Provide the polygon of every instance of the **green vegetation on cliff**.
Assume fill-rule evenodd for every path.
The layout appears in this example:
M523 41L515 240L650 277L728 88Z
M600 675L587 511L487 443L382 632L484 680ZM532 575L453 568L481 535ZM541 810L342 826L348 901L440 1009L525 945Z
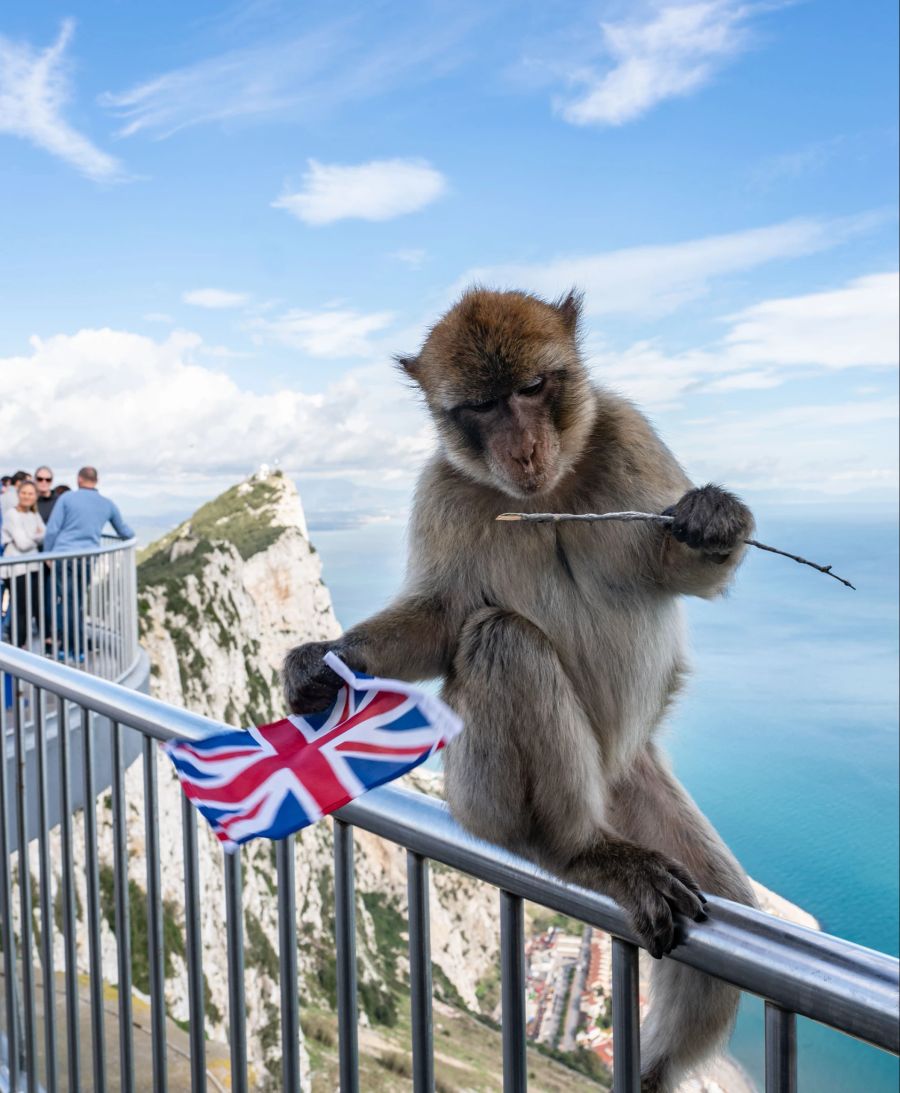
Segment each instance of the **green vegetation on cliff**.
M199 575L215 543L227 543L233 546L244 560L266 549L281 536L285 528L276 522L276 504L282 493L281 472L276 472L268 479L252 479L234 486L200 508L186 521L143 550L139 556L138 577L140 590L163 585L167 592L176 590L178 584L190 575ZM193 547L171 560L171 548L179 538L194 543Z

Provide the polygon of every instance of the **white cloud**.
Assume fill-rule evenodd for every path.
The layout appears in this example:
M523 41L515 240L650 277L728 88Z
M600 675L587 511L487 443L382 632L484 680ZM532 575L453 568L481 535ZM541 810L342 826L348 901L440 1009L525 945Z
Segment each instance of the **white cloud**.
M763 390L781 385L784 381L784 377L774 370L740 372L705 383L702 388L706 392L723 392L743 390Z
M114 157L98 148L64 119L63 111L70 94L65 52L74 30L73 20L64 20L55 43L41 51L36 51L28 43L18 43L0 35L0 132L22 138L67 162L89 178L101 181L114 181L125 177L120 162Z
M725 481L736 489L789 493L797 496L815 494L858 496L863 490L894 498L897 484L897 404L894 398L846 403L798 405L742 415L734 414L682 431L676 443L678 454L695 480Z
M29 353L0 360L0 375L29 375L27 386L10 386L0 405L0 434L19 464L73 467L85 462L99 465L105 481L134 494L138 479L159 496L173 497L193 481L200 496L210 481L243 475L263 461L313 476L345 475L355 481L377 481L412 475L435 444L432 430L416 399L402 387L391 364L376 354L315 395L287 386L263 393L245 388L209 359L221 350L182 330L158 339L119 330L102 329L32 340ZM816 403L745 411L737 397L729 409L689 422L667 416L667 438L696 479L724 480L739 489L779 491L793 496L818 494L886 496L896 481L896 400L885 395L838 400L819 395ZM776 368L749 369L718 346L671 356L647 343L598 361L598 377L637 394L646 408L677 404L688 393L703 417L702 395L728 379L751 387ZM301 339L326 356L336 349L328 336L307 329Z
M780 154L765 160L752 172L751 183L754 188L765 191L784 181L792 181L812 173L818 172L846 148L848 142L845 136L839 135L834 137L809 143L792 151Z
M376 351L370 337L389 326L394 316L388 312L362 314L346 308L334 308L318 312L298 309L291 309L271 318L257 317L249 322L248 326L258 339L276 342L320 358L369 358Z
M427 258L427 252L421 248L405 248L392 252L391 257L402 263L412 269L418 269L423 265Z
M181 300L190 305L210 309L229 309L239 307L247 303L249 298L247 294L214 288L203 288L184 292Z
M131 136L142 132L163 139L185 128L203 124L247 122L264 118L318 118L347 103L368 100L401 84L429 77L454 65L457 42L467 31L472 18L465 12L449 13L436 25L427 8L417 17L415 12L399 26L388 26L376 5L369 11L362 8L351 19L339 17L312 30L299 33L294 25L273 33L271 19L266 20L269 37L154 76L119 92L104 94L99 101L122 119L119 135Z
M869 227L876 218L863 216L829 221L798 219L764 227L671 244L640 246L592 254L561 257L547 262L497 265L469 270L455 285L457 292L473 282L501 287L525 288L551 299L575 286L585 291L586 313L595 315L619 313L659 315L671 312L686 302L705 294L714 279L759 267L768 262L818 253Z
M893 272L860 277L841 289L768 301L746 309L735 317L735 324L725 341L735 355L744 361L788 365L813 364L836 369L859 366L886 366L898 364L898 299L900 295L900 274Z
M10 390L0 404L0 428L6 449L27 465L43 462L62 467L88 462L99 466L107 482L112 473L157 477L157 489L164 488L167 475L243 475L263 461L302 471L343 472L409 471L432 446L431 430L411 395L407 398L386 361L345 375L321 393L312 395L289 388L262 394L241 387L230 376L197 360L205 347L198 335L180 331L160 341L126 331L85 329L74 334L32 339L30 354L0 359L0 375L29 375L28 385Z
M310 158L300 191L285 194L273 203L273 207L285 209L305 223L318 226L349 218L382 221L419 210L440 197L446 191L446 182L442 174L425 161L405 159L376 160L354 166L321 163Z
M830 291L761 302L730 318L731 326L720 342L670 355L654 341L638 342L619 352L602 343L587 343L592 369L597 378L637 401L640 405L656 409L674 407L691 394L762 390L778 386L800 371L826 371L858 367L896 367L900 363L897 338L900 283L897 272L864 276Z
M755 11L754 6L735 0L711 0L707 2L679 4L669 3L652 8L648 16L621 22L601 24L604 54L613 64L601 73L592 65L571 74L571 82L581 87L578 94L559 104L563 118L574 124L620 125L633 120L667 99L686 96L708 83L724 64L744 49L748 36L746 22Z

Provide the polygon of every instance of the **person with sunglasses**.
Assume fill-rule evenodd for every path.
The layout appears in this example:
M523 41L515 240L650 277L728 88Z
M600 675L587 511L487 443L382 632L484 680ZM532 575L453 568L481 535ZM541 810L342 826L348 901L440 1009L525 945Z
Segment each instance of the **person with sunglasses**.
M39 466L33 475L37 490L37 503L38 511L44 524L48 523L53 508L57 499L53 489L53 472L48 466Z
M49 521L50 515L59 496L53 488L53 471L46 464L35 469L34 480L37 491L37 509L45 526ZM52 654L52 642L51 635L53 619L58 610L57 603L59 597L52 576L52 563L48 562L45 566L43 575L45 616L44 623L45 640L48 654ZM39 548L43 552L43 542Z

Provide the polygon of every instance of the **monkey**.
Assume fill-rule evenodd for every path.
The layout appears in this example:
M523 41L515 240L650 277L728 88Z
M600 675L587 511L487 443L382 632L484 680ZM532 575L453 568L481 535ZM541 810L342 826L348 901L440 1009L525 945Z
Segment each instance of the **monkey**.
M755 523L749 508L733 494L713 484L694 487L644 415L632 403L591 379L580 349L581 295L574 291L553 303L524 292L473 287L431 328L418 355L396 358L406 377L418 388L437 430L437 450L421 473L414 495L405 585L394 603L334 641L305 644L289 651L282 670L286 701L298 714L321 709L334 700L341 681L321 660L332 649L356 670L411 681L442 677L444 697L466 726L444 751L445 790L451 812L467 831L527 858L562 879L612 896L628 913L637 936L655 959L651 1007L642 1031L642 1093L665 1093L721 1043L731 1028L739 996L736 989L665 957L681 940L685 920L704 921L709 893L753 906L752 889L734 857L672 773L659 746L658 730L687 673L681 596L714 597L728 587ZM522 511L598 512L628 509L670 514L672 523L497 523L495 517L513 506Z

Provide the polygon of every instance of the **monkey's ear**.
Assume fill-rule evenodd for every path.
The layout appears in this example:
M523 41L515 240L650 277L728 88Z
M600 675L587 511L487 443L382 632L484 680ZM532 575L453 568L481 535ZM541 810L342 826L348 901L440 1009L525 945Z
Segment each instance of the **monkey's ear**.
M561 317L567 329L572 336L576 335L584 297L583 292L573 288L568 294L558 300L554 305Z
M411 355L398 354L393 357L396 364L407 378L417 383L419 382L420 364L419 356Z

